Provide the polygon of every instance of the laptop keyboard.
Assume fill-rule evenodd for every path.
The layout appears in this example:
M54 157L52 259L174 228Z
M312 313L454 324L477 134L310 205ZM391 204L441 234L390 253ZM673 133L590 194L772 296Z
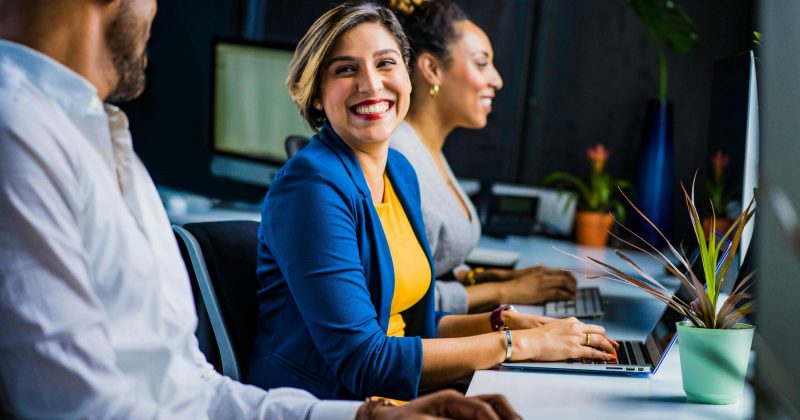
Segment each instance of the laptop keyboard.
M575 300L550 301L545 304L545 316L562 318L565 317L592 317L602 315L602 303L600 297L599 289L595 287L577 289Z
M565 362L570 363L591 364L628 365L644 365L648 364L647 362L638 358L633 348L634 345L641 346L641 344L628 341L619 341L620 346L617 350L617 360L612 360L582 359L570 359Z

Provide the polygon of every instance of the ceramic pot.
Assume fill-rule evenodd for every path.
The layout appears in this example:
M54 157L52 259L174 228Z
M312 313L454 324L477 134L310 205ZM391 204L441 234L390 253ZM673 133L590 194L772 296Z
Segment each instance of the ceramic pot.
M578 245L596 247L604 247L608 241L609 231L613 223L613 218L609 213L605 212L578 211L576 214L576 241Z
M677 322L680 359L683 387L689 401L710 404L731 404L736 402L742 394L748 364L754 329L751 325L739 323L732 329L725 330L696 328L688 321Z
M717 217L716 222L716 230L724 235L727 230L732 226L733 220L726 218ZM707 238L709 237L712 221L712 217L705 217L702 221L703 228Z

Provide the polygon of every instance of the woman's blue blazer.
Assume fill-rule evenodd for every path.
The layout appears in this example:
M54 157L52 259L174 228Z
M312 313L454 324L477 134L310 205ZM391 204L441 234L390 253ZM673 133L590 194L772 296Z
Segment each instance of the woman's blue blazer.
M403 313L406 337L386 337L394 288L394 270L390 251L361 168L353 152L327 124L310 142L278 172L265 198L259 232L258 267L258 288L259 314L257 335L249 366L248 381L265 389L284 386L303 388L321 398L362 398L375 395L408 400L416 397L422 370L422 338L434 338L442 315L434 310L434 278L422 300ZM435 273L422 219L418 181L411 165L399 152L389 149L386 171L432 268L430 273Z

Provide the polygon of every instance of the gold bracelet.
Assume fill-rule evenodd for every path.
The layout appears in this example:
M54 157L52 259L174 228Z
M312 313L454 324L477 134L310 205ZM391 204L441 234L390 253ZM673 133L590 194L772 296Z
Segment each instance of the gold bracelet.
M356 416L356 420L367 420L371 419L374 415L374 413L378 408L382 407L399 406L392 400L373 396L365 399L365 403L361 405L357 411Z
M476 276L481 273L485 271L484 268L480 267L475 267L477 268L471 269L467 272L466 277L467 285L470 286L474 286L476 283Z

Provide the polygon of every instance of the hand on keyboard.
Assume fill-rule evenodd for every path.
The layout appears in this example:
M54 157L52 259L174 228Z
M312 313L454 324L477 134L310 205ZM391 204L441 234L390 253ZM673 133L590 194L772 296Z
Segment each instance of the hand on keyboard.
M613 360L617 358L616 352L617 342L607 337L603 327L595 325L582 323L573 317L561 320L554 320L534 329L514 331L515 349L512 357L517 360L557 361L571 359L588 359ZM517 352L516 345L519 341L521 351ZM520 355L519 359L513 356Z
M536 266L523 269L510 271L505 275L510 279L501 284L500 301L504 303L531 304L539 304L553 300L575 299L576 281L571 272L559 269L552 269L541 266Z

